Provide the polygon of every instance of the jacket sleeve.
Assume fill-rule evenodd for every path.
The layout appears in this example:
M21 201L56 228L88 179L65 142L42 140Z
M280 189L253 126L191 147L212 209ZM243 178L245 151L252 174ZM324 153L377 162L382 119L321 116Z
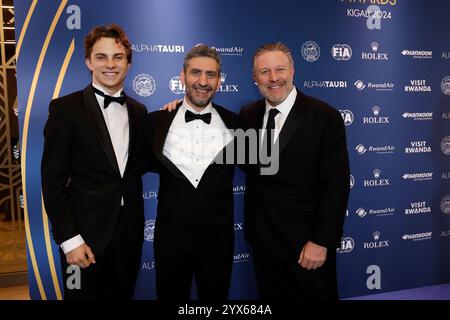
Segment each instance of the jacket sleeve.
M59 244L79 234L70 207L69 187L71 175L71 164L72 130L69 116L65 112L63 106L58 103L58 100L54 100L50 103L49 110L49 115L44 130L44 147L41 165L41 177L43 198L46 211L52 225L53 234L55 241Z
M157 159L153 151L155 120L154 114L151 111L147 116L144 125L144 162L143 160L144 173L149 172L157 172Z
M244 151L244 155L237 155L237 159L243 160L245 161L237 161L237 166L238 164L239 169L248 174L250 170L250 164L248 159L250 158L249 152L250 152L252 146L250 146L250 141L235 141L236 149L236 153ZM238 129L240 129L244 132L249 129L245 116L245 107L242 107L239 113L238 118ZM241 149L241 145L239 145L243 143L243 149Z
M345 131L345 127L340 114L336 111L331 114L328 120L322 139L320 153L319 174L320 192L318 202L317 215L315 215L313 225L313 237L312 241L320 245L330 248L338 247L342 236L343 226L349 194L349 165Z

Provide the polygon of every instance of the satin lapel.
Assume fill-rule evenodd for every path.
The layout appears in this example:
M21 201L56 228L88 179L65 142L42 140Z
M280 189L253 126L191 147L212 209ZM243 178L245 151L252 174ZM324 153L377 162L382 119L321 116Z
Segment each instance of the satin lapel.
M257 104L254 113L254 115L251 115L251 121L253 121L248 124L248 129L252 129L256 130L257 140L257 145L256 150L258 151L257 156L258 154L258 160L257 165L251 165L250 168L254 173L255 175L259 175L260 161L259 156L260 148L260 144L262 137L260 137L260 133L263 126L263 122L265 111L265 100L260 100Z
M169 112L167 111L158 119L158 123L154 123L155 126L153 142L153 147L154 153L159 161L175 176L179 178L183 179L190 183L186 176L178 169L174 163L170 161L167 157L163 155L163 150L167 135L174 118L179 110L182 103L179 103L177 107L176 111Z
M255 129L258 130L262 129L263 125L263 121L265 112L265 100L261 100L257 107L256 113L254 118L254 122L252 123L250 127ZM258 135L259 137L259 133L258 131Z
M303 96L299 90L297 96L297 97L295 102L283 126L279 136L279 153L281 153L286 146L293 135L303 120L305 118L301 117L306 110L304 103L305 99L301 96Z
M104 118L97 101L91 85L90 85L84 89L83 93L84 103L95 131L97 136L104 151L108 160L118 175L120 175L120 172L115 155L113 147L107 127Z
M168 132L173 121L176 115L180 108L181 104L178 104L176 111L171 112L165 111L159 119L158 117L158 123L154 123L155 129L154 128L153 149L155 154L158 159L161 160L163 156L162 151L163 153L163 149L167 136Z
M237 114L235 119L231 118L233 117L228 116L229 114L225 112L223 107L218 106L213 103L212 105L217 112L224 123L227 129L231 130L235 130L239 128L238 127ZM227 147L231 145L229 144L235 143L234 139L233 141L223 147L209 165L206 169L199 183L199 186L202 181L203 181L204 177L208 175L211 170L216 166L216 161L219 157L220 161L219 163L223 162L227 151ZM235 151L234 149L233 147L233 151Z
M133 104L129 99L126 100L126 105L128 114L129 128L129 138L128 157L124 175L127 171L129 166L133 164L137 139L136 133L135 131L137 122L136 117L137 119L136 109L135 109Z
M233 129L234 130L238 128L237 125L238 125L236 119L232 119L234 118L228 116L227 117L228 113L224 112L224 108L221 107L216 105L213 103L212 105L219 115L227 128L229 129Z

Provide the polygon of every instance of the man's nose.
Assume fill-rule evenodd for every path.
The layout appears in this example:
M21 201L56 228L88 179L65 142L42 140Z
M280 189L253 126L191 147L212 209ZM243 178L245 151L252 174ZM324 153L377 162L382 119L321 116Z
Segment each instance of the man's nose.
M204 73L203 72L200 76L198 81L200 85L203 85L201 86L207 85L207 75Z
M116 64L115 63L114 59L107 59L106 62L106 67L110 68L114 68Z
M279 78L277 73L273 70L272 69L269 73L269 81L274 82L278 80L278 78Z

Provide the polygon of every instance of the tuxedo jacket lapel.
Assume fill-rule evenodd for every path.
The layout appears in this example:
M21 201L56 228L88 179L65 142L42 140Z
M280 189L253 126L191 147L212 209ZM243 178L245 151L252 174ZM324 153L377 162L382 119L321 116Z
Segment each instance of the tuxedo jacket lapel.
M265 111L265 100L261 100L259 103L258 107L256 109L254 119L254 123L252 123L248 126L251 128L257 128L258 131L261 129L263 129L263 122ZM259 138L259 131L258 133L257 131L258 136Z
M251 112L248 118L248 122L244 125L243 130L256 130L256 148L253 149L257 151L257 165L248 165L247 170L251 171L257 176L259 175L260 169L261 164L259 156L260 150L260 144L262 137L260 133L263 128L263 122L265 111L265 100L259 100L256 104L255 108ZM247 154L247 157L250 158L250 154ZM250 152L250 149L245 152Z
M176 111L170 112L166 111L162 113L162 116L158 119L158 123L155 123L154 137L153 142L153 151L157 159L175 176L181 179L184 179L190 183L186 176L182 173L170 159L163 155L163 150L167 135L171 125L176 115L179 110L182 103L178 103Z
M236 142L234 138L230 143L224 146L213 159L212 161L206 169L200 181L201 184L203 177L208 175L213 169L217 163L226 163L226 159L227 153L228 148L231 147L232 151L233 151L234 163L236 163L236 157L237 159L235 147L236 147ZM212 103L213 108L215 109L224 123L227 129L231 130L235 130L239 128L239 123L237 119L237 114L234 119L228 111L222 107Z
M129 123L129 138L128 157L124 175L126 174L130 165L133 165L134 161L135 151L137 140L137 136L135 131L136 129L137 122L137 118L136 109L130 99L127 98L126 101Z
M158 119L158 123L154 123L155 126L153 144L153 149L154 153L160 161L163 157L163 149L167 136L170 127L176 115L180 108L178 107L182 104L178 104L176 111L170 112L166 111L161 113L161 117Z
M234 119L228 115L224 108L214 104L214 102L212 105L219 115L227 128L231 130L235 130L239 127L237 121L236 123L236 118Z
M90 85L83 90L83 95L84 103L93 125L94 129L108 160L115 171L120 175L120 171L118 165L115 155L113 147L107 127L102 113L99 106L91 85Z
M300 125L304 118L303 115L305 113L306 109L304 104L304 100L301 92L297 89L297 95L296 100L290 111L286 120L283 126L279 136L279 153L281 153L288 143L293 135L296 131Z
M294 134L300 125L304 118L304 114L307 110L304 104L304 100L303 95L298 89L297 94L296 100L290 111L286 120L283 126L278 138L279 148L279 155L287 145ZM261 100L258 106L255 110L254 123L250 123L250 128L254 128L263 129L263 122L265 111L265 100ZM258 131L258 149L260 145L260 140L261 138Z

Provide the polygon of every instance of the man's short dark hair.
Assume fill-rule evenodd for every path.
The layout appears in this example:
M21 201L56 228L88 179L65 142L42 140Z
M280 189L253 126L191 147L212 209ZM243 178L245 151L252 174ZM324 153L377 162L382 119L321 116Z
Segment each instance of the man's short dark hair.
M124 47L126 51L127 59L128 63L131 63L132 57L132 51L131 44L126 34L121 26L114 24L103 26L97 26L93 28L85 38L84 42L85 54L85 58L89 59L92 52L93 47L98 40L103 37L107 38L111 38L115 39L116 43L121 43Z
M218 72L220 73L221 71L221 60L219 55L216 50L216 49L210 47L206 45L201 44L194 47L188 52L184 59L183 68L186 74L189 62L192 58L201 57L206 57L214 59L218 64L219 68Z
M259 56L266 52L273 51L280 51L284 53L288 58L292 66L294 66L294 61L292 56L291 51L288 46L281 42L278 42L274 43L268 43L261 46L257 49L253 55L252 62L252 67L254 71L254 67L255 59Z

